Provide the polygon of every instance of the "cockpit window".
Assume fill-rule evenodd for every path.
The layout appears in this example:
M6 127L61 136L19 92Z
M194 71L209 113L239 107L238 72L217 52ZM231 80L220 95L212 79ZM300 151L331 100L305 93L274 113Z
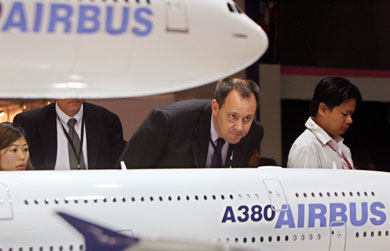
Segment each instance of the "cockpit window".
M243 12L237 4L235 4L235 7L238 13L242 14Z
M229 9L230 12L235 12L235 11L232 4L231 3L227 3L227 5Z

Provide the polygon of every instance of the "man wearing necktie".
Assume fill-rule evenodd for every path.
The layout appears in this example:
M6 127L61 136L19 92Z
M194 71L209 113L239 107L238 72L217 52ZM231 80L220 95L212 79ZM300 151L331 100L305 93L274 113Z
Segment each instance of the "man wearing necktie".
M29 143L30 156L35 169L44 170L70 170L93 169L111 169L116 168L116 164L125 145L123 138L123 130L118 116L102 107L85 102L81 99L57 99L56 102L43 107L20 113L14 119L14 123L24 128L26 132Z
M218 81L213 100L188 100L175 103L153 110L130 139L120 159L129 168L178 168L231 167L246 167L252 154L258 149L263 136L263 128L258 121L254 121L256 110L258 106L259 88L257 84L249 80L234 78L229 78Z

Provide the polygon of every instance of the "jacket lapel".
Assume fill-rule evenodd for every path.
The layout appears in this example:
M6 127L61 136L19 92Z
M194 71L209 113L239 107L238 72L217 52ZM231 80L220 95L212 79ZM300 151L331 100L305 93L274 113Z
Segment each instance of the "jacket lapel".
M91 112L90 107L88 103L83 103L84 109L85 122L86 134L87 149L88 157L88 168L91 169L95 169L97 165L98 157L98 152L100 140L99 134L100 135L103 133L99 129L101 125L100 124L100 120L96 117L95 117L93 112Z
M208 150L210 130L211 108L211 101L210 104L206 105L203 109L201 113L200 118L195 128L194 135L195 133L195 138L192 143L193 155L196 168L204 168L206 165L207 154Z
M42 140L42 148L43 152L42 153L43 159L42 163L48 163L48 165L42 165L42 168L50 170L50 169L54 169L57 156L57 117L55 109L55 103L51 103L47 108L47 111L43 115L40 128L39 129L40 136Z

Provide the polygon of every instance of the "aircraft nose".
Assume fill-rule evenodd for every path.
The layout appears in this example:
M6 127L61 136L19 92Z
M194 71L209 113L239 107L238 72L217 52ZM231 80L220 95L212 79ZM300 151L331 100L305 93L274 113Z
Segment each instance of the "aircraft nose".
M262 28L247 16L243 14L232 15L231 17L234 21L231 26L233 39L231 39L231 43L230 56L233 62L242 62L243 67L247 67L255 62L264 54L268 47L268 39L267 35Z
M261 57L265 52L267 49L269 44L268 37L264 30L257 24L250 19L250 18L246 16L246 22L244 23L246 32L248 34L247 37L247 46L243 47L248 51L246 53L253 55L254 61Z
M268 47L269 43L268 37L264 30L258 25L256 25L255 30L256 28L256 32L253 32L254 42L255 44L257 40L258 49L257 47L257 49L260 57L265 53Z

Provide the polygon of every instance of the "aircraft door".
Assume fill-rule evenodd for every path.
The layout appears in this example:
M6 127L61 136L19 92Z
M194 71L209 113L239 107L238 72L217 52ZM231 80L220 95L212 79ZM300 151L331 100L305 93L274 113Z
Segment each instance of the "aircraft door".
M282 185L279 180L273 179L269 179L267 180L263 180L265 186L269 196L270 202L276 212L277 211L287 210L286 206L283 209L283 205L288 205L286 197Z
M3 184L0 184L0 220L6 220L11 219L13 218L13 214L11 202L11 198L7 186Z
M341 221L335 221L330 223L330 246L329 250L332 251L344 251L345 249L346 235L346 229L345 222Z
M167 31L170 32L183 32L187 33L189 29L188 28L187 12L186 9L185 0L166 0L167 26Z

